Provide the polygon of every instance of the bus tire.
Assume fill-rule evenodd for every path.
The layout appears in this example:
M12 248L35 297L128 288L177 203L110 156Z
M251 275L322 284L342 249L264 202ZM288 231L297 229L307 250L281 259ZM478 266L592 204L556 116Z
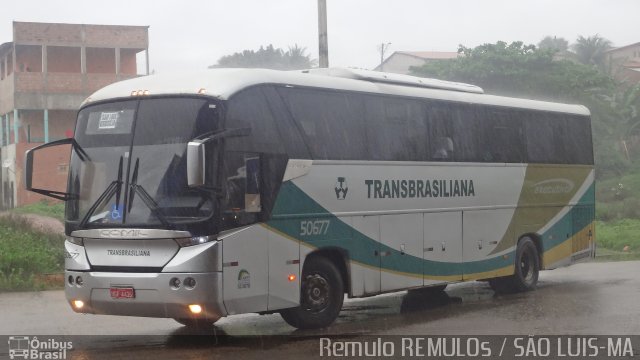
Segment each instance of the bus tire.
M314 329L326 327L335 321L343 305L344 293L344 282L337 267L331 261L324 257L318 256L313 256L304 263L302 278L300 306L293 308L282 310L280 313L283 319L291 326L301 329Z
M189 328L198 329L204 329L212 327L213 325L218 319L206 319L184 318L174 318L175 321Z
M488 281L493 290L498 293L512 293L529 291L535 289L538 279L540 267L539 257L537 249L532 239L528 237L524 237L519 242L516 250L515 267L514 274L508 277L496 278Z

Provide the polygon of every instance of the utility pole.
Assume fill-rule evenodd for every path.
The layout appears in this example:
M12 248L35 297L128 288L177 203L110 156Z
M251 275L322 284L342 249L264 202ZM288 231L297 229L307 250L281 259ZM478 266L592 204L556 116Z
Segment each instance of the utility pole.
M328 57L328 46L327 23L327 13L326 0L318 0L318 25L319 47L319 68L328 68L329 64Z
M386 52L391 44L391 42L387 42L389 43L381 43L380 47L379 45L380 57L380 70L382 73L383 69L383 65L385 52Z

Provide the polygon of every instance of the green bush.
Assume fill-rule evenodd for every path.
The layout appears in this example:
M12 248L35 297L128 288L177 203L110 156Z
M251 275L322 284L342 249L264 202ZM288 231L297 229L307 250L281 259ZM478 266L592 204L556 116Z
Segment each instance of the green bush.
M23 219L11 215L0 218L0 291L27 290L37 289L39 286L35 278L41 274L61 272L64 270L64 239L63 235L43 233L33 230L30 225Z

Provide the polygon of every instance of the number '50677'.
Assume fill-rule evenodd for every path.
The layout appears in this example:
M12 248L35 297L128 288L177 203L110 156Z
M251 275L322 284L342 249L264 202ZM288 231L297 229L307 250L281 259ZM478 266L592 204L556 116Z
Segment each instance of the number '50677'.
M330 220L315 220L313 221L301 221L300 226L300 235L303 236L324 235L327 234L330 224Z

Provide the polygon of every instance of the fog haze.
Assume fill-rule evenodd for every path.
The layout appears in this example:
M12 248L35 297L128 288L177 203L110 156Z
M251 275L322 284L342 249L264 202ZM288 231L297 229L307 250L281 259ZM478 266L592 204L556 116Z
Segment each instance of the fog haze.
M489 42L518 40L536 44L547 34L566 38L571 43L580 35L588 36L596 33L612 41L615 46L623 46L640 41L637 18L640 11L640 2L633 0L555 0L456 0L440 1L418 0L327 0L328 14L329 59L331 66L349 66L372 68L378 65L380 57L378 47L380 43L391 43L388 54L394 51L457 51L458 45L475 46ZM167 1L85 1L73 0L61 1L23 0L19 2L5 2L0 13L0 42L12 41L11 21L136 25L150 25L150 68L158 72L204 69L225 55L270 44L283 48L296 44L307 49L312 58L317 58L317 0L303 0Z

